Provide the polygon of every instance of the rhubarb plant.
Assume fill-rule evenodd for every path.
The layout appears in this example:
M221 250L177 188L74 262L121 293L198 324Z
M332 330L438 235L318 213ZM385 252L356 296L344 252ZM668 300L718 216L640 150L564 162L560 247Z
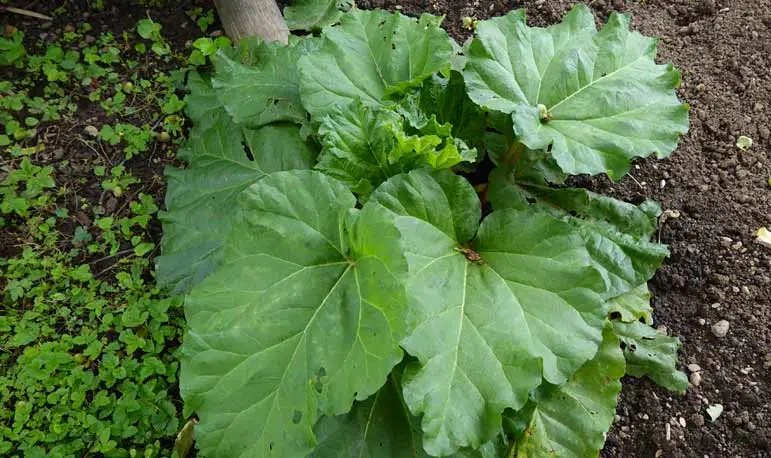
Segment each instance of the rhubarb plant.
M523 10L477 23L475 37L462 48L440 27L442 19L426 14L418 18L380 11L326 12L321 34L292 37L288 46L249 40L215 54L212 74L190 74L187 112L194 125L181 156L188 166L169 169L162 253L158 260L158 282L183 295L188 328L182 348L181 389L187 415L197 415L196 438L200 455L208 457L500 457L597 457L612 422L623 375L647 376L667 389L683 392L689 383L677 367L678 339L655 330L647 283L668 254L667 247L651 240L661 208L651 200L635 205L565 184L572 174L603 174L621 180L636 157L669 155L688 126L688 107L677 99L678 71L655 61L656 41L629 29L629 16L614 13L599 31L588 8L578 5L551 28L529 27Z

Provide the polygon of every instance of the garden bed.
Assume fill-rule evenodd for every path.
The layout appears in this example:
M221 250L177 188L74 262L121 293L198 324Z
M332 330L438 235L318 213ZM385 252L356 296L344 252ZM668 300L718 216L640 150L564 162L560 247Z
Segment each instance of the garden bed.
M602 178L586 181L590 188L637 204L647 197L658 200L664 209L680 212L662 223L659 240L670 245L672 254L650 284L654 299L656 324L682 340L681 366L698 365L700 382L681 397L659 388L648 380L626 377L616 420L602 455L609 457L654 457L660 449L665 457L771 457L771 250L755 242L754 231L771 225L771 132L771 0L720 1L708 0L645 1L589 1L589 5L602 23L614 9L633 14L633 28L647 35L661 37L660 60L671 60L682 72L681 98L691 105L690 131L669 159L637 161L630 176L616 185ZM169 95L163 94L152 108L136 113L115 115L81 98L76 111L61 122L43 123L38 133L45 139L45 149L31 156L37 166L52 165L57 186L71 189L55 201L69 212L55 226L63 236L55 244L61 252L71 250L78 226L90 227L92 215L82 207L84 202L107 210L100 216L126 217L130 203L140 192L152 196L160 207L164 196L163 167L173 162L174 142L151 141L146 152L125 161L126 171L139 182L127 185L126 196L104 193L103 179L93 172L94 168L124 163L122 146L109 145L108 140L92 141L84 129L122 121L159 127L152 115L160 112ZM150 80L158 68L168 71L184 63L186 42L203 34L187 13L195 4L140 8L126 4L93 9L76 2L57 14L51 27L41 27L41 22L8 15L2 18L25 32L27 39L58 40L68 27L89 21L96 35L111 30L116 38L127 32L134 34L138 21L149 16L162 25L162 33L175 59L139 58L139 68L118 70L118 84L125 84L133 73ZM464 26L464 17L483 19L525 6L531 25L555 24L575 1L426 1L362 2L358 7L394 9L414 15L424 12L447 15L444 26L460 42L473 33ZM37 241L20 227L20 218L12 217L0 236L0 253L7 258L18 257L24 247ZM118 257L97 253L76 258L109 283ZM148 243L160 243L160 226L154 217L143 235ZM731 323L726 337L716 337L711 326L722 319ZM751 137L755 143L744 152L735 145L739 135ZM175 340L158 357L165 362L174 360ZM723 405L722 415L713 421L707 413L708 406ZM43 1L17 5L46 12ZM153 282L148 264L140 277ZM9 71L3 79L17 78L22 70ZM60 172L58 164L67 159L73 165ZM131 240L125 240L119 251L132 250ZM168 393L181 414L173 387ZM104 333L106 341L115 340L112 331ZM80 87L63 85L73 95ZM175 83L161 83L162 92Z

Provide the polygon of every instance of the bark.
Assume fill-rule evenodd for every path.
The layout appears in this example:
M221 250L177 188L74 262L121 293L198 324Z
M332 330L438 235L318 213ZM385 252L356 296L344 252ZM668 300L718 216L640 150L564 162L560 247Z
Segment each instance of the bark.
M289 31L281 12L275 0L215 0L217 11L226 33L232 40L237 42L241 38L249 36L258 36L267 41L279 41L286 44L288 40Z

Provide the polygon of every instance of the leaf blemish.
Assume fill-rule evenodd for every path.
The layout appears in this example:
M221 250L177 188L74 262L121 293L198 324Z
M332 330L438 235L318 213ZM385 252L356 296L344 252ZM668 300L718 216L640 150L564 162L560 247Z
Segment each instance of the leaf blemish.
M302 412L298 410L294 410L292 418L292 422L295 424L299 424L302 418Z

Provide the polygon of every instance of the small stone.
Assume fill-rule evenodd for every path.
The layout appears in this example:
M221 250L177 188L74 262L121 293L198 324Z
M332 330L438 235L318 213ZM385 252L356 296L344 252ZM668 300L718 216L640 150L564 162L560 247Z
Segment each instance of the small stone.
M718 302L712 303L710 307L714 309L719 309L721 308L721 304Z
M770 128L766 126L762 126L758 128L758 132L760 137L765 140L768 140L771 136L771 129L768 129Z
M699 325L704 326L706 324L706 320L704 318L700 318L696 321L698 321Z
M739 241L732 245L731 246L732 249L737 251L741 249L743 245L741 241Z
M721 320L714 324L713 324L711 328L712 332L716 337L721 338L725 337L727 335L730 325L729 321Z
M93 137L98 137L99 135L99 131L96 127L92 125L87 125L84 129L85 132L89 135Z
M705 421L703 415L697 413L692 415L691 414L690 419L691 423L698 427L700 427L704 425Z
M689 364L687 367L690 372L699 372L701 371L701 367L697 364L693 363L695 364Z
M646 421L650 419L649 415L647 414L643 414L641 418Z
M687 424L685 418L681 417L679 417L678 421L681 427L685 428Z
M701 382L701 373L699 372L694 372L690 374L689 379L690 383L695 387L699 386Z

